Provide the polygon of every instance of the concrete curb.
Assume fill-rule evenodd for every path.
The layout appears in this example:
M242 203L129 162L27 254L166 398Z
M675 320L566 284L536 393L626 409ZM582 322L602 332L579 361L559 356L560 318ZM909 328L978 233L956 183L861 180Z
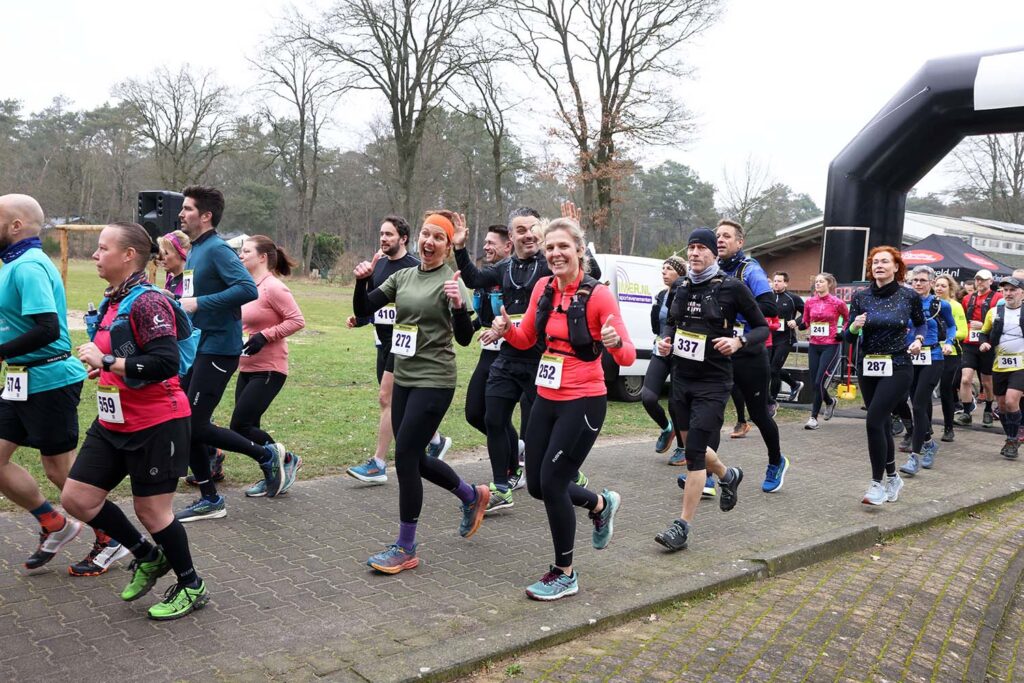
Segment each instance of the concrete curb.
M967 671L967 679L974 681L987 680L987 676L996 638L1003 629L1003 623L1024 573L1024 548L1019 548L1002 577L992 598L987 607L975 641Z
M722 565L699 576L686 576L682 582L654 586L638 604L622 595L612 604L602 606L602 615L581 623L546 626L555 619L547 613L528 619L527 626L512 634L498 647L484 655L478 654L478 639L472 636L446 641L441 648L429 647L390 657L386 667L357 665L351 670L371 683L403 683L409 681L448 681L474 672L491 661L560 644L582 635L614 627L632 619L651 614L676 602L705 597L713 593L771 577L867 548L890 537L914 532L964 514L998 505L1020 497L1024 491L1024 482L997 482L984 489L922 504L905 510L899 518L880 525L868 524L829 532L813 538ZM976 651L985 654L971 661L971 672L982 672L971 680L982 680L987 669L992 645L1024 571L1024 548L1015 555L987 611Z

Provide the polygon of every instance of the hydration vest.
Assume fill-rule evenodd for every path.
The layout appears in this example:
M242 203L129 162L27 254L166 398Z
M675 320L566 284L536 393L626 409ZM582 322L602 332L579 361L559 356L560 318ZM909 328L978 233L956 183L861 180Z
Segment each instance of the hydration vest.
M981 320L984 320L985 316L991 307L991 303L996 293L991 288L982 305ZM975 291L968 299L968 305L966 313L966 317L969 323L973 318L973 313L976 306L977 294Z
M941 299L937 296L933 294L926 316L926 320L935 320L937 327L937 344L942 345L946 337L946 328L945 321L939 316L941 309Z
M705 326L709 331L720 332L727 336L733 336L732 323L736 321L725 320L718 300L718 296L721 286L725 279L726 275L720 274L712 278L709 286L700 298L701 316ZM678 291L673 296L678 299L682 295L686 297L685 292L691 284L688 279L681 278L676 282L682 282L678 286ZM724 326L720 331L712 327L708 322L713 319L722 319ZM686 304L682 304L685 317L693 319L685 310ZM675 322L680 323L680 317Z
M547 322L553 309L554 287L555 276L550 276L542 294L538 299L536 313L537 338L545 343L555 339L569 343L572 348L571 354L559 351L549 350L564 355L572 355L584 362L594 361L601 357L604 344L593 339L587 323L587 304L593 291L601 283L592 277L585 274L565 313L566 314L569 339L562 339L546 335Z

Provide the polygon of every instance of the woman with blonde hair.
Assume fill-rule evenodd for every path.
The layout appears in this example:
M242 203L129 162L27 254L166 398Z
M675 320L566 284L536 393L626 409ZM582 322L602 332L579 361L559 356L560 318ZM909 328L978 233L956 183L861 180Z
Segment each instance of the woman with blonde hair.
M159 250L159 262L164 268L166 272L165 290L169 291L176 299L182 298L185 265L188 252L191 246L191 241L187 234L180 230L176 230L157 238Z
M960 344L968 335L968 327L965 313L962 305L958 299L959 289L955 279L948 275L938 275L934 281L933 288L936 296L950 305L956 326L956 341L952 346L952 352L944 358L943 371L939 383L940 400L943 414L944 429L941 442L954 442L954 418L956 410L957 392L960 382L961 348Z

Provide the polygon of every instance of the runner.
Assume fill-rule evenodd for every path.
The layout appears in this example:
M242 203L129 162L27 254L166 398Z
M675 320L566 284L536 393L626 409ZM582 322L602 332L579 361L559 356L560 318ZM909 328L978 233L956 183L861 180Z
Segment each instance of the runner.
M158 237L159 257L160 264L165 270L166 274L165 289L178 299L182 297L184 273L188 252L191 246L191 240L182 230L177 230Z
M868 505L880 505L885 502L895 502L904 484L896 470L894 441L890 426L890 416L899 401L905 400L913 377L910 355L920 352L925 335L925 319L920 296L900 284L906 273L906 267L898 251L890 246L877 246L870 251L865 267L872 280L870 286L854 293L850 308L851 321L846 330L847 341L857 344L857 364L858 380L867 408L866 430L873 479L861 502ZM912 328L913 341L907 348L906 329ZM888 477L883 485L883 475Z
M992 287L992 273L986 269L980 269L974 277L975 291L963 298L962 303L969 326L968 335L963 344L961 379L959 393L963 411L954 418L957 425L966 426L972 424L972 413L976 407L973 386L975 375L979 375L981 384L985 397L985 405L982 417L982 426L989 427L993 425L992 406L993 389L991 372L993 361L993 353L982 353L979 349L980 332L986 315L990 309L997 305L1002 295Z
M830 420L837 404L837 399L828 395L828 388L842 360L840 335L842 331L842 321L850 319L847 304L834 295L836 280L832 274L823 272L814 277L814 293L805 303L802 323L798 326L802 330L810 329L808 353L809 375L813 389L813 397L811 414L804 429L814 430L819 428L818 417L823 403L825 407L824 420Z
M685 439L679 429L680 422L672 413L673 407L669 401L669 413L672 419L667 417L659 402L666 381L671 371L671 356L661 356L652 353L645 375L641 398L647 412L661 430L655 446L655 452L665 453L672 445L674 435L677 447L668 460L669 465L680 466L685 465ZM685 275L686 266L682 258L674 255L666 259L662 267L662 277L666 288L657 294L651 312L651 328L657 339L668 316L669 295L673 287L680 277Z
M201 331L196 357L182 384L191 405L191 428L190 465L200 490L200 497L175 515L182 522L226 517L226 501L218 492L210 471L211 447L244 454L258 461L269 483L267 495L276 496L283 481L282 472L285 449L281 444L259 445L232 431L211 423L212 415L238 365L242 347L241 305L257 299L258 291L251 277L234 252L216 231L224 210L224 195L215 188L199 186L185 187L183 207L179 215L183 229L192 241L184 272L182 306Z
M769 398L770 402L775 403L784 380L790 389L788 400L793 403L797 400L804 383L794 379L790 373L784 369L785 363L796 342L796 331L802 319L805 304L801 297L788 291L789 275L783 271L776 271L772 277L772 288L775 295L776 310L779 321L779 329L772 332L771 336L770 357L771 379Z
M955 405L959 384L958 376L961 364L961 344L968 334L968 327L963 307L953 294L956 288L955 280L950 275L940 275L934 281L933 288L936 296L950 305L956 325L956 336L952 352L944 358L942 375L939 384L940 398L943 416L944 428L941 442L954 442L954 425Z
M790 460L782 455L778 428L772 416L769 404L774 405L774 398L769 396L771 375L768 350L765 344L759 342L742 346L731 359L734 369L734 397L737 389L743 400L736 406L745 404L752 421L758 428L768 452L768 463L762 489L765 493L777 492L782 488L784 477L790 466ZM777 313L774 293L760 264L743 253L744 235L742 226L737 222L726 219L720 221L716 229L719 263L722 274L740 279L753 294L763 315L770 326L777 330ZM734 321L736 337L751 332L744 313L740 313Z
M744 346L761 344L769 335L768 325L750 290L737 279L723 274L716 257L718 239L709 228L697 228L688 237L688 272L677 289L657 347L660 355L673 354L672 395L676 413L688 428L686 439L688 486L684 487L681 516L670 527L656 536L656 542L674 552L687 547L697 506L701 498L708 469L720 478L720 509L727 512L735 507L743 474L741 468L725 467L716 453L732 384L734 369L731 357ZM733 335L733 326L741 313L751 330L740 336Z
M71 342L67 326L66 297L60 275L42 249L41 235L44 213L37 201L28 195L10 194L0 196L0 299L0 358L6 365L0 397L0 492L15 504L33 514L40 526L39 546L23 563L28 570L40 569L79 534L82 523L57 511L43 495L31 474L11 458L20 445L39 450L45 476L61 491L75 457L79 431L77 409L85 376L81 363L71 356ZM126 549L98 528L92 550L83 560L68 567L71 576L94 576L104 573L114 561L127 555Z
M931 469L939 447L932 437L932 415L933 393L942 377L946 356L952 353L956 335L956 326L951 307L943 300L935 295L932 288L936 272L930 266L919 265L912 270L910 279L913 290L920 296L926 322L926 330L921 351L911 356L913 368L913 378L910 388L911 407L904 401L897 406L897 411L902 419L910 419L912 424L909 459L899 468L900 472L909 476L915 476L921 468ZM907 340L908 344L913 341L912 337Z
M259 299L241 306L243 332L248 334L239 363L239 372L235 389L235 404L229 428L255 443L266 445L274 443L274 439L260 427L262 417L282 388L288 376L288 347L286 338L306 327L304 318L289 289L277 276L289 276L295 263L279 245L265 235L256 235L244 240L239 257L259 289ZM283 464L283 481L278 495L285 493L294 482L303 461L297 454L286 452ZM267 496L269 483L264 476L247 489L245 495L251 497Z
M619 494L606 488L599 495L575 483L581 467L598 436L606 414L607 399L601 355L604 348L621 367L631 365L637 358L612 292L587 275L588 268L584 235L577 222L570 218L558 218L544 228L544 256L552 275L537 282L530 296L528 307L519 327L515 326L508 312L503 308L501 320L495 322L494 332L515 348L525 350L544 344L535 380L538 388L526 436L527 488L532 497L543 500L554 547L554 562L540 580L526 588L527 597L548 602L579 592L578 576L572 567L577 517L573 506L586 508L594 527L592 542L594 549L606 549L613 535L614 517L621 503Z
M463 503L459 534L467 538L473 535L481 524L490 496L488 485L472 486L463 481L448 464L424 453L431 436L439 426L454 396L457 370L452 338L465 347L472 341L473 333L468 292L445 261L451 250L455 215L448 211L431 211L426 214L417 240L422 261L419 267L403 269L389 276L380 287L367 291L374 265L364 261L356 267L357 280L353 298L353 308L356 316L368 316L393 302L396 306L393 350L396 357L392 403L392 424L395 437L395 460L399 481L400 530L397 540L383 551L370 557L367 565L380 572L393 574L419 566L416 551L416 529L423 502L423 478L454 493Z
M1021 306L1024 299L1024 281L1011 275L1000 282L1005 305L997 307L987 318L980 335L980 352L987 353L994 350L993 387L998 401L1000 416L1007 439L999 454L1008 459L1017 460L1019 447L1018 432L1021 425L1021 397L1024 392L1024 319L1021 315Z
M190 406L180 386L176 315L166 295L145 281L145 269L153 244L143 227L133 223L112 223L102 230L94 256L99 276L108 282L100 323L90 341L78 348L78 358L90 368L90 377L99 378L97 392L98 416L89 429L62 496L69 511L93 525L104 528L134 555L132 580L121 592L122 600L135 601L150 591L158 579L172 569L178 580L165 592L163 600L148 609L150 619L174 620L204 606L209 599L206 586L194 569L185 527L173 515L172 503L177 481L187 470L190 433ZM126 476L130 478L134 512L153 538L150 544L107 496ZM119 310L127 302L127 312Z

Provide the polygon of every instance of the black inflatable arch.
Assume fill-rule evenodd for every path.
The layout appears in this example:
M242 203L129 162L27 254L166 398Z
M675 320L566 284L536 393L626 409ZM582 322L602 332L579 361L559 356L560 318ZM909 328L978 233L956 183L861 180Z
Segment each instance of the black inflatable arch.
M865 250L881 244L901 245L906 197L911 188L966 136L1024 131L1024 46L1010 49L937 59L927 62L834 159L829 168L824 214L825 235L822 252L822 270L835 274L841 283L862 280Z

